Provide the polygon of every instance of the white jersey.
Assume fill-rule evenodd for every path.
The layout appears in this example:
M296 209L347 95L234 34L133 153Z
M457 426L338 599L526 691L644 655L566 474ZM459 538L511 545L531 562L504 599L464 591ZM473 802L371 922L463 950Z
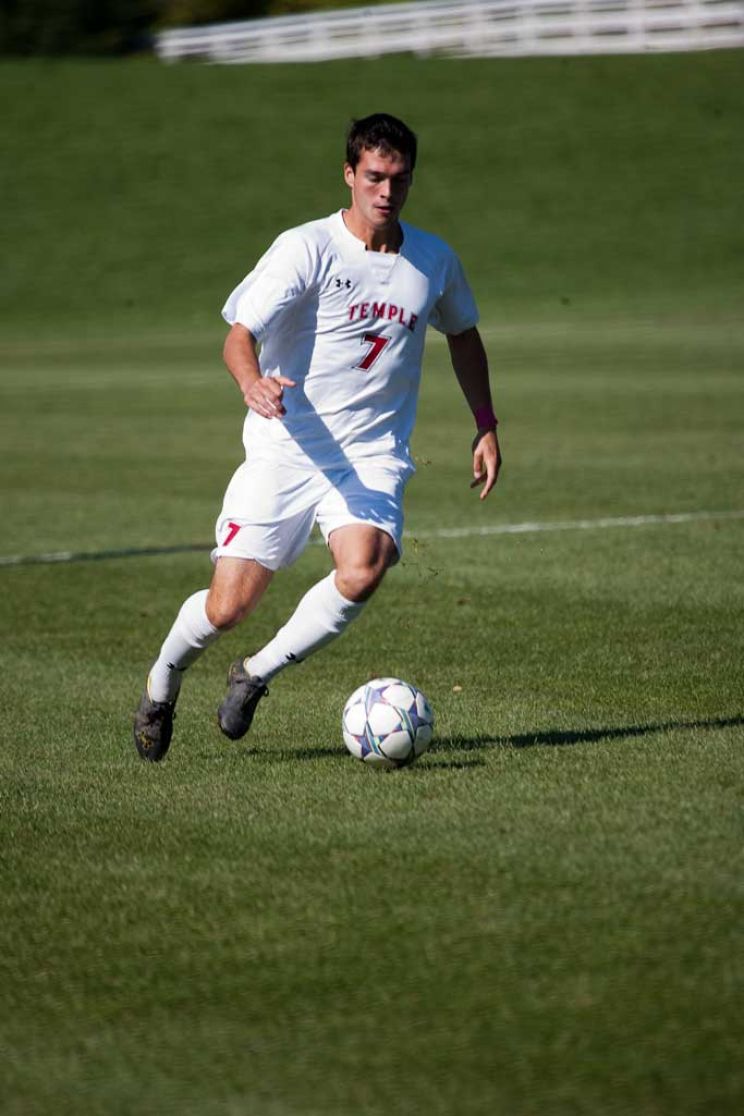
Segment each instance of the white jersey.
M284 391L285 417L269 420L250 410L245 420L244 441L249 457L266 457L326 468L378 454L391 454L409 461L408 444L415 418L426 324L453 335L474 326L478 319L475 303L457 256L441 239L402 222L403 242L399 254L367 251L364 244L347 229L341 212L284 232L229 297L221 313L228 324L242 323L261 344L260 365L264 376L283 375L297 383Z

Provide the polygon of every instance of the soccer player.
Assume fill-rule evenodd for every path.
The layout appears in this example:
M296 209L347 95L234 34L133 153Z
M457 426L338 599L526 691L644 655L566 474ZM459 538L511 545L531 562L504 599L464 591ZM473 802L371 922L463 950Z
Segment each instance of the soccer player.
M338 637L359 614L402 551L402 493L414 469L408 448L416 410L426 326L430 324L447 336L453 369L474 417L473 482L483 500L495 485L501 462L485 352L477 328L477 308L457 256L442 240L399 220L413 179L417 138L403 122L385 113L354 121L349 131L343 175L351 194L349 208L283 233L230 295L221 313L230 325L223 356L247 407L244 429L245 458L228 485L217 524L212 585L186 599L152 667L134 722L134 742L143 760L160 761L172 740L174 711L184 672L213 641L253 612L277 570L297 560L317 522L330 551L334 569L306 593L287 622L264 648L230 665L227 692L218 710L218 725L229 739L240 739L249 729L257 706L275 675Z

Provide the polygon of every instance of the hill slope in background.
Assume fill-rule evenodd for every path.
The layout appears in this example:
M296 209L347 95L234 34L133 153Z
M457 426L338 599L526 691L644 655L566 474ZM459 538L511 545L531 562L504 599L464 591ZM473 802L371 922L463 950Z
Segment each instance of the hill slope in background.
M5 309L3 333L97 331L220 327L217 315L224 296L279 231L346 203L340 172L348 118L383 109L404 116L421 135L421 161L406 217L450 239L461 253L486 312L557 317L566 312L728 314L740 303L744 285L739 263L744 245L740 184L744 178L744 96L738 52L703 55L486 61L421 60L405 57L317 66L249 67L163 66L147 61L2 64L0 86L6 106L2 130L5 249L0 291Z

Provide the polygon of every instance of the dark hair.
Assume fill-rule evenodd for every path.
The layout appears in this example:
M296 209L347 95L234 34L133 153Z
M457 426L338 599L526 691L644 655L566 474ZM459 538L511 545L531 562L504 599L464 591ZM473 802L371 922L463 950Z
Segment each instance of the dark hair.
M364 150L379 150L386 155L396 153L408 158L411 171L416 164L417 144L416 135L399 119L391 115L383 113L376 113L360 119L353 120L347 134L346 153L346 161L352 168L356 168Z

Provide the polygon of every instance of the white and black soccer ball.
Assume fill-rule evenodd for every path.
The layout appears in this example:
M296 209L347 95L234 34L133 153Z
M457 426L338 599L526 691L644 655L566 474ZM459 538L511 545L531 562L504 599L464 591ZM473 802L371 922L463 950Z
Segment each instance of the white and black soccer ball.
M390 769L408 766L429 747L433 735L434 715L423 693L411 684L396 678L374 678L360 687L349 698L343 711L342 726L344 742L352 755L369 765L381 769Z

